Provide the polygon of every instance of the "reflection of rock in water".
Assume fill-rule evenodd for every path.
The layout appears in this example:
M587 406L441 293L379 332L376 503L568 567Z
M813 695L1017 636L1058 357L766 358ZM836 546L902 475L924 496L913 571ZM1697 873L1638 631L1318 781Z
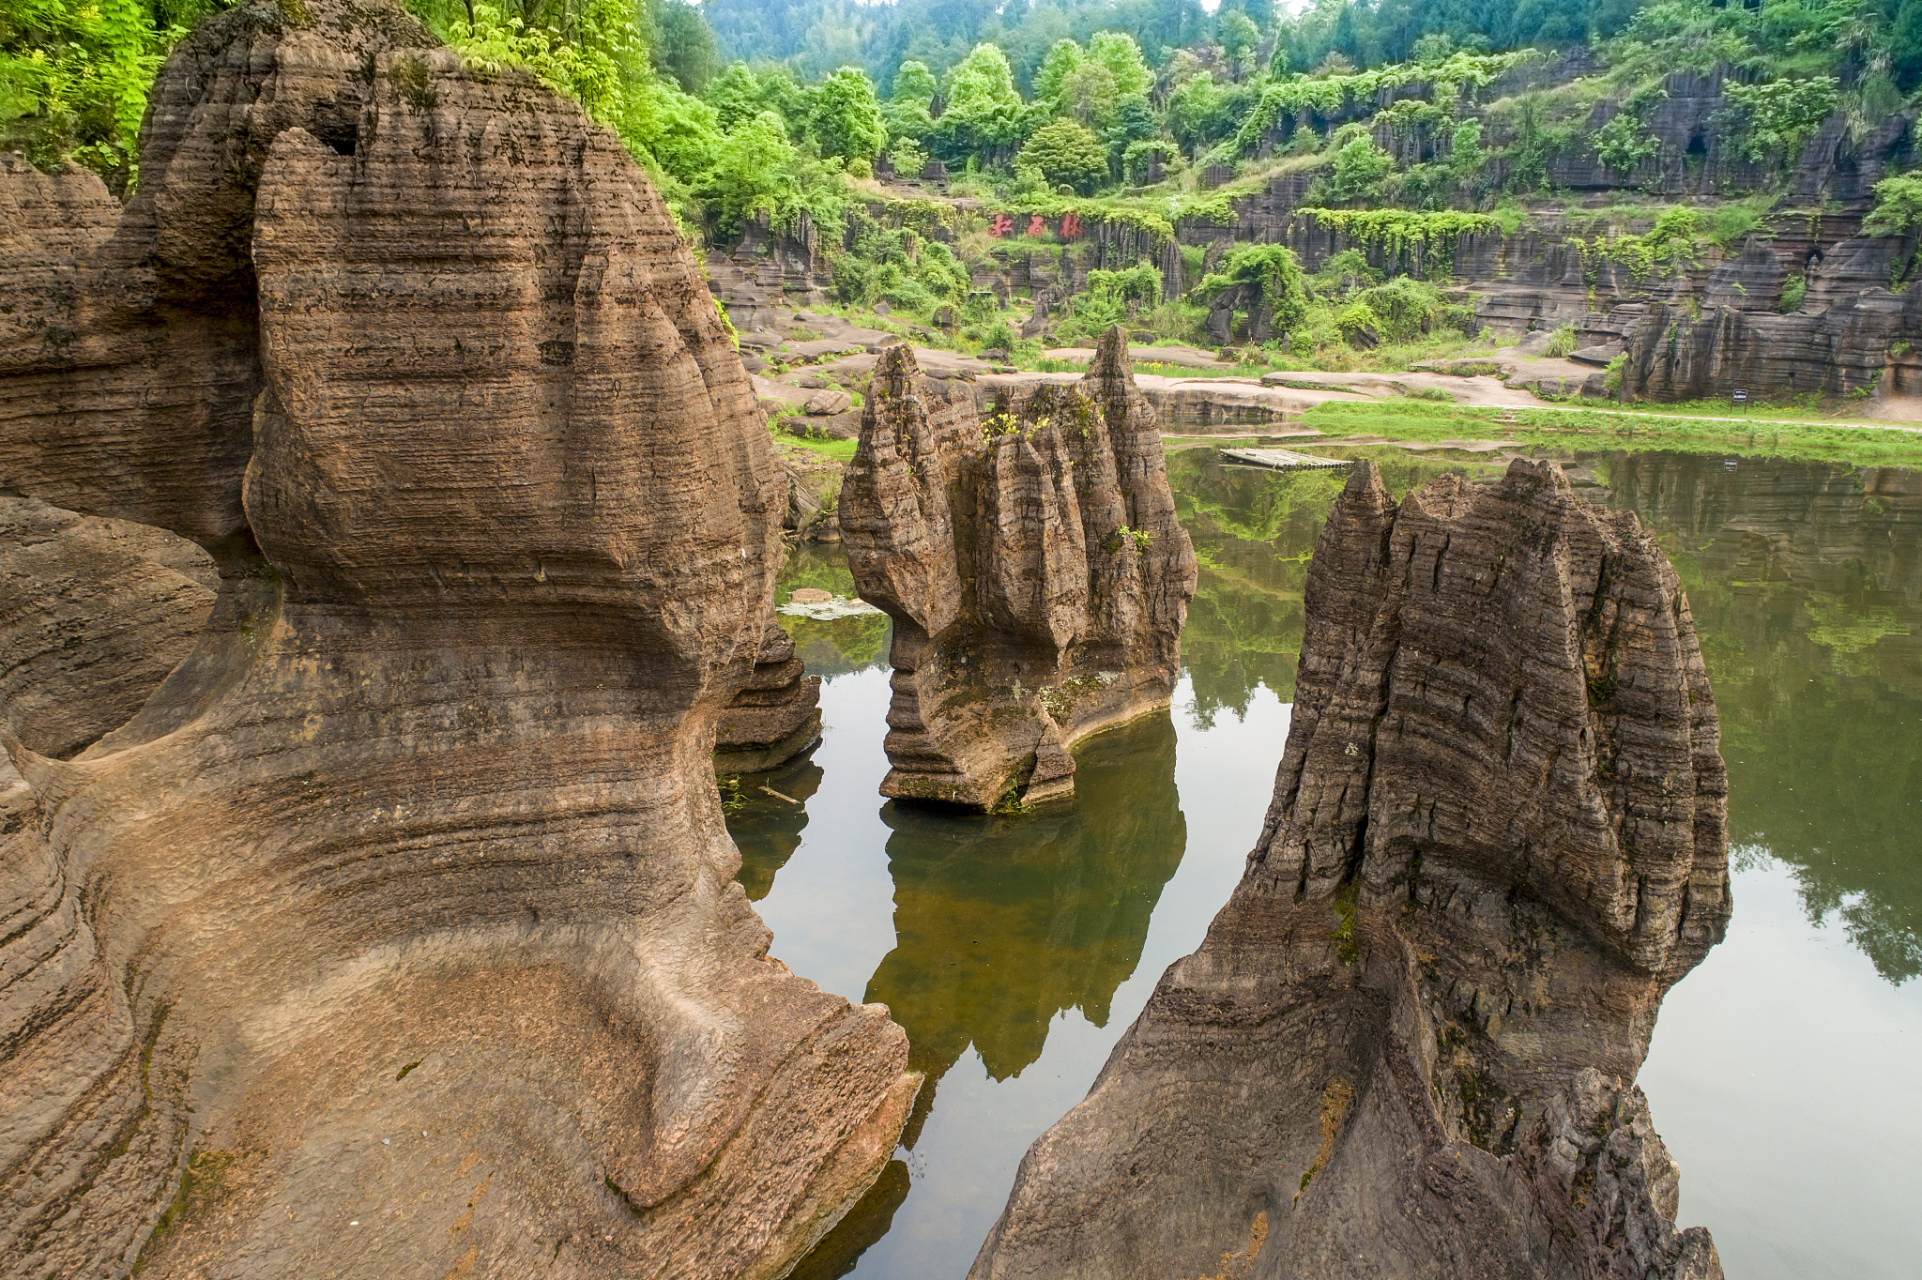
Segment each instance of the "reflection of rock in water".
M1792 866L1811 914L1834 914L1885 977L1898 981L1922 975L1922 865L1913 855L1917 797L1922 795L1922 748L1914 729L1922 720L1922 472L1743 459L1731 472L1720 458L1672 454L1616 455L1596 465L1613 483L1612 505L1632 509L1659 532L1688 592L1723 716L1730 769L1732 842L1770 853Z
M1346 476L1322 471L1283 473L1223 465L1212 448L1180 450L1169 455L1169 471L1181 523L1191 536L1202 568L1182 640L1183 668L1191 678L1195 714L1204 725L1222 708L1244 717L1256 687L1265 686L1285 702L1293 699L1295 667L1303 629L1302 590L1307 571L1306 556ZM1383 483L1397 495L1437 475L1462 470L1461 464L1399 458L1383 465Z
M886 1003L909 1035L912 1067L928 1072L915 1124L932 1104L935 1082L973 1043L991 1077L1006 1080L1039 1058L1054 1015L1078 1007L1095 1025L1105 1025L1114 992L1138 964L1153 909L1185 849L1185 824L1174 785L1175 731L1164 714L1091 741L1077 757L1079 805L1028 816L961 818L890 805L882 812L893 832L887 846L895 888L897 944L870 980L864 999Z
M1604 515L1575 498L1557 468L1517 462L1499 487L1439 479L1395 508L1371 465L1354 476L1322 532L1307 586L1307 624L1292 723L1265 829L1242 881L1197 953L1171 967L1086 1100L1030 1149L1007 1207L975 1263L975 1277L1156 1277L1207 1274L1239 1248L1259 1277L1719 1277L1706 1231L1675 1232L1678 1179L1634 1083L1663 993L1720 938L1728 910L1723 772L1713 703L1675 574L1631 517Z
M852 1271L865 1251L884 1237L892 1227L895 1213L905 1201L911 1187L911 1174L905 1162L895 1160L889 1162L879 1179L863 1198L803 1259L789 1275L786 1280L836 1280Z
M742 866L736 877L751 901L760 901L771 891L775 877L798 847L809 819L805 804L818 790L824 776L823 769L810 758L799 760L774 773L737 783L738 795L729 802L738 806L727 818L728 831L742 852ZM766 792L764 786L800 803L793 804Z

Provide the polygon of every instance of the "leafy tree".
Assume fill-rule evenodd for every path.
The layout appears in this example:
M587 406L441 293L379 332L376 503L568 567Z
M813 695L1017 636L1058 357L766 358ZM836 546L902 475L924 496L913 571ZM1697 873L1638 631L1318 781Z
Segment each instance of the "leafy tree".
M1037 171L1051 185L1065 184L1085 193L1106 180L1109 173L1107 150L1094 132L1078 120L1064 117L1052 121L1039 128L1022 148L1016 161L1017 169Z
M873 85L864 71L856 67L844 67L831 74L818 87L813 95L810 128L822 155L844 159L870 159L883 148L888 136Z
M1059 104L1063 83L1069 75L1085 64L1086 58L1081 46L1072 38L1064 38L1054 42L1034 76L1032 84L1032 97L1038 103Z
M1863 224L1864 233L1870 235L1907 235L1922 227L1922 173L1908 173L1884 179L1876 183L1874 189L1876 200L1873 210Z
M931 106L938 93L938 83L925 64L917 61L909 61L902 64L895 77L893 95L881 108L882 119L890 138L896 141L907 140L919 144L934 128Z
M916 61L906 61L898 68L892 84L891 101L901 103L917 103L925 109L930 107L939 90L938 82L926 64Z
M720 60L714 35L698 7L685 0L657 0L651 15L653 37L650 50L654 67L663 76L671 79L684 91L699 95L716 73Z
M778 216L796 203L800 193L792 171L794 155L782 118L774 111L764 111L734 128L717 148L714 167L700 183L700 196L712 207L715 229L722 239L738 236L748 220L757 215Z
M1287 246L1274 244L1242 244L1230 249L1219 272L1206 276L1193 290L1198 297L1209 298L1232 286L1249 286L1256 295L1255 310L1265 309L1275 330L1286 331L1298 326L1307 316L1309 301L1305 280L1297 258Z
M971 157L988 163L1006 157L1022 134L1025 121L1025 106L1015 88L1011 66L997 45L980 43L948 72L945 85L946 109L936 121L931 136L935 150L957 163Z
M1171 134L1192 153L1198 154L1202 148L1232 132L1235 123L1229 113L1230 96L1225 87L1217 83L1210 72L1204 71L1184 81L1169 95L1166 116Z
M1261 40L1260 31L1254 21L1241 11L1224 9L1217 15L1217 29L1222 46L1230 61L1238 63L1257 48Z
M1154 77L1133 37L1118 31L1103 31L1094 35L1088 46L1088 59L1105 66L1112 76L1117 97L1145 96L1153 89Z
M1062 79L1058 93L1058 110L1094 128L1104 129L1113 123L1120 100L1112 73L1104 64L1089 59L1075 68Z
M134 181L137 136L153 79L168 50L195 22L231 0L10 0L0 7L0 149L20 149L37 165L50 166L70 157L98 171L115 189L124 190Z
M1359 133L1335 151L1330 172L1322 181L1324 188L1322 198L1335 205L1380 200L1386 180L1394 170L1394 159L1365 133Z

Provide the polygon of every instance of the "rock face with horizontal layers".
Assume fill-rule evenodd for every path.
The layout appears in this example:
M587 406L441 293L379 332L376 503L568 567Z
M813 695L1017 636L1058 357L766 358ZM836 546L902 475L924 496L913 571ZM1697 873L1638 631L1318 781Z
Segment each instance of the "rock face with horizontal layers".
M1083 1103L1035 1143L971 1274L978 1279L1215 1275L1227 1260L1251 1277L1719 1277L1720 1267L1706 1231L1674 1229L1679 1180L1635 1084L1663 994L1721 938L1729 912L1725 784L1717 719L1689 612L1674 571L1633 516L1584 505L1553 463L1515 462L1500 484L1479 487L1445 476L1395 504L1368 463L1338 498L1311 563L1296 702L1271 808L1242 880L1197 953L1172 965Z
M0 790L0 1275L479 1275L775 1277L827 1230L883 1169L915 1090L902 1033L879 1006L851 1006L765 958L770 936L742 895L711 772L716 722L757 666L779 550L779 488L749 383L668 211L616 139L521 74L473 71L391 5L311 0L225 12L184 41L161 74L143 140L140 196L121 214L85 174L0 173L0 467L5 487L87 515L137 520L193 537L219 562L219 595L194 649L128 721L65 762L7 732Z
M859 593L893 620L886 796L978 807L1059 797L1072 792L1075 741L1167 705L1179 670L1179 636L1196 583L1196 562L1189 539L1177 522L1154 412L1134 388L1125 339L1117 328L1105 336L1087 375L1072 388L1041 386L1020 402L980 416L966 387L924 378L906 346L887 349L870 384L859 443L841 492L841 531Z
M805 675L805 664L796 654L793 640L778 623L768 622L747 684L735 695L717 722L715 766L717 773L759 772L776 768L814 746L820 740L822 719L819 707L820 677Z

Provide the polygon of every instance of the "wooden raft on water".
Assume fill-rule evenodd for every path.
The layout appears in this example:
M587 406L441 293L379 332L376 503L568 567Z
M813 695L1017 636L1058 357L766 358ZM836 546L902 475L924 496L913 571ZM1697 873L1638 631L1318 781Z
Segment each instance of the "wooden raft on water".
M1238 449L1220 449L1223 461L1281 471L1309 469L1340 468L1344 469L1354 465L1350 459L1320 457L1278 448L1242 448Z

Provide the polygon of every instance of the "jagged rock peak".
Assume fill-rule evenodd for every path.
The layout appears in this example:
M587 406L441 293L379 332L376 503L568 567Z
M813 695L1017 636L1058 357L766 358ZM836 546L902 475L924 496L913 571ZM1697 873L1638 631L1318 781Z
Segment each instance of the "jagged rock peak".
M1042 387L1020 403L997 406L983 419L967 392L923 377L906 345L884 352L864 407L861 437L841 493L841 530L859 591L893 617L893 695L886 744L892 768L881 789L886 795L982 808L1063 796L1072 791L1072 744L1092 733L1166 706L1179 671L1179 637L1197 577L1192 546L1176 520L1155 415L1135 387L1119 329L1109 333L1090 372L1075 388Z
M1334 506L1310 567L1296 701L1271 808L1242 880L1197 953L1171 966L1087 1099L1030 1149L1007 1207L976 1260L974 1277L1206 1275L1233 1251L1252 1277L1651 1277L1710 1280L1722 1274L1707 1232L1675 1229L1678 1176L1634 1083L1663 994L1721 938L1729 912L1725 788L1715 711L1688 609L1672 567L1634 518L1583 504L1554 464L1517 461L1498 485L1444 477L1394 503L1371 462L1361 465Z
M160 74L142 147L140 198L118 211L94 178L0 167L0 477L71 543L36 554L107 578L108 602L62 588L93 654L55 662L1 610L0 653L62 672L110 662L148 610L196 609L147 653L194 635L193 648L127 722L132 693L0 733L11 766L0 770L0 1116L0 1275L499 1275L779 1276L858 1199L887 1162L915 1091L903 1034L878 1006L850 1006L765 957L770 937L740 890L712 773L717 720L757 676L790 699L812 691L766 630L780 545L777 472L747 377L664 205L618 140L524 74L471 69L388 2L290 0L217 14L181 44ZM169 528L202 544L220 567L218 598L160 573L165 546L106 556L75 513Z

